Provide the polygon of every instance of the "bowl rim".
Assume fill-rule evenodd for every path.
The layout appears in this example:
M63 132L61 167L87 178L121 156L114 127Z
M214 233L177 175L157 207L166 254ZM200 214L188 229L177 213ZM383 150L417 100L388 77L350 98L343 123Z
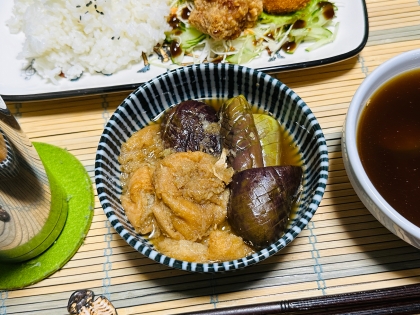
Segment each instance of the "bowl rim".
M381 64L366 77L356 91L350 103L347 113L343 131L343 139L345 143L346 151L351 169L357 176L357 183L349 176L350 181L355 185L359 184L362 189L381 211L395 224L400 228L420 240L420 228L404 217L387 202L380 194L368 177L365 171L359 156L357 146L357 138L358 120L362 112L366 105L366 101L376 90L393 77L415 68L420 68L420 49L414 49L395 56ZM418 60L417 66L408 66L410 60ZM401 70L401 65L407 63L407 66ZM369 94L369 90L376 85L376 87ZM370 204L364 204L369 210ZM353 150L347 150L350 146ZM362 201L363 202L362 196L359 196Z
M133 248L145 256L167 266L181 270L205 273L212 273L238 270L257 263L277 253L297 237L300 232L306 227L318 208L325 192L328 178L329 164L328 149L324 135L318 121L306 103L289 87L276 78L261 71L244 66L228 64L210 64L197 64L174 69L158 76L141 85L127 96L114 112L107 123L101 136L97 150L95 162L95 182L99 200L108 220L120 236ZM146 239L144 243L137 240L124 229L115 213L115 209L111 209L111 203L104 195L104 176L100 172L102 162L100 144L107 139L108 132L106 127L111 127L111 122L121 106L126 106L127 102L133 95L149 88L160 80L170 80L177 73L190 68L196 76L198 70L208 75L208 71L219 69L225 71L232 71L241 76L247 73L273 87L277 85L286 91L286 97L296 104L307 119L308 127L313 128L313 137L316 142L317 161L318 170L314 186L302 212L302 217L295 221L295 225L287 229L281 238L265 248L245 257L227 261L202 263L188 262L169 257L157 251L149 245ZM145 239L141 235L137 237Z

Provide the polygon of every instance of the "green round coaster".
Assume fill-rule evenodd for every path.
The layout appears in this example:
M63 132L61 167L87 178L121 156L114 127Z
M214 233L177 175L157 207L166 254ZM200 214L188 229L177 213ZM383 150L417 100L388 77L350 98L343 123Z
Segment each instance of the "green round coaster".
M43 143L34 142L33 144L39 155L45 167L47 173L51 174L67 195L68 207L68 213L66 222L61 233L53 244L48 249L38 256L29 260L23 262L11 263L0 262L0 290L6 290L19 289L31 285L44 279L58 270L66 264L77 251L83 242L92 222L94 205L94 194L91 180L83 166L74 156L67 151L55 146Z

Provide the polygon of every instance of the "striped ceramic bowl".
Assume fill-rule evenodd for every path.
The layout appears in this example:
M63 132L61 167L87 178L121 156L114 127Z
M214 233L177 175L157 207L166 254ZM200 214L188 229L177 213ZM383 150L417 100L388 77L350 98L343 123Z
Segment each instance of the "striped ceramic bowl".
M328 177L328 154L326 142L320 126L311 110L299 96L280 81L262 72L240 66L225 64L203 64L185 67L170 71L145 83L127 97L111 117L104 130L98 146L95 164L95 180L99 199L105 213L111 224L124 240L136 250L146 256L162 264L179 269L198 272L220 272L238 269L255 264L275 254L295 239L313 217L323 197ZM250 103L271 113L291 134L300 149L304 168L303 190L296 215L290 221L287 230L276 242L252 255L235 260L215 263L193 263L177 260L159 253L146 238L136 233L127 218L121 205L120 198L122 190L120 182L120 166L118 161L121 145L135 132L147 125L169 107L189 99L228 98L243 94Z

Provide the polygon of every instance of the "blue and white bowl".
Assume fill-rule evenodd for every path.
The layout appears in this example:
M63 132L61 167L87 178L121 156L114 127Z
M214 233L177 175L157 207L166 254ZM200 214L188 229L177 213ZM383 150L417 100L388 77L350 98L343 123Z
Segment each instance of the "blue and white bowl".
M162 264L179 269L198 272L221 272L243 268L257 263L275 254L295 239L313 217L322 199L327 182L329 161L326 141L320 126L311 110L297 94L280 81L262 72L241 66L225 64L201 64L175 69L145 83L127 97L116 110L105 127L98 146L95 165L95 180L99 199L107 217L112 225L125 241L140 253ZM121 146L133 133L146 126L164 111L170 107L188 99L230 98L242 94L250 103L271 113L288 130L298 145L303 161L304 174L303 189L297 213L290 221L286 232L273 244L252 255L235 260L215 263L193 263L177 260L159 253L145 237L137 234L129 222L121 205L120 198L122 191L120 180L121 173L118 158Z

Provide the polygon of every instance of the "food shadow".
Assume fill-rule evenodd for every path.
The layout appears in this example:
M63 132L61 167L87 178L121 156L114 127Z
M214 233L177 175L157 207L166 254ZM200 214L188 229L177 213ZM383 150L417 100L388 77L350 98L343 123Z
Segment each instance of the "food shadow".
M420 271L416 271L420 266L420 251L397 237L382 225L368 210L357 195L345 173L342 157L333 162L334 166L330 172L329 181L325 200L329 206L327 211L322 214L322 222L314 222L313 231L319 241L326 240L322 246L333 250L337 248L337 253L331 253L329 257L321 257L320 261L322 268L322 276L325 281L342 277L348 277L391 272L398 278L407 278L407 270L411 270L418 276Z

